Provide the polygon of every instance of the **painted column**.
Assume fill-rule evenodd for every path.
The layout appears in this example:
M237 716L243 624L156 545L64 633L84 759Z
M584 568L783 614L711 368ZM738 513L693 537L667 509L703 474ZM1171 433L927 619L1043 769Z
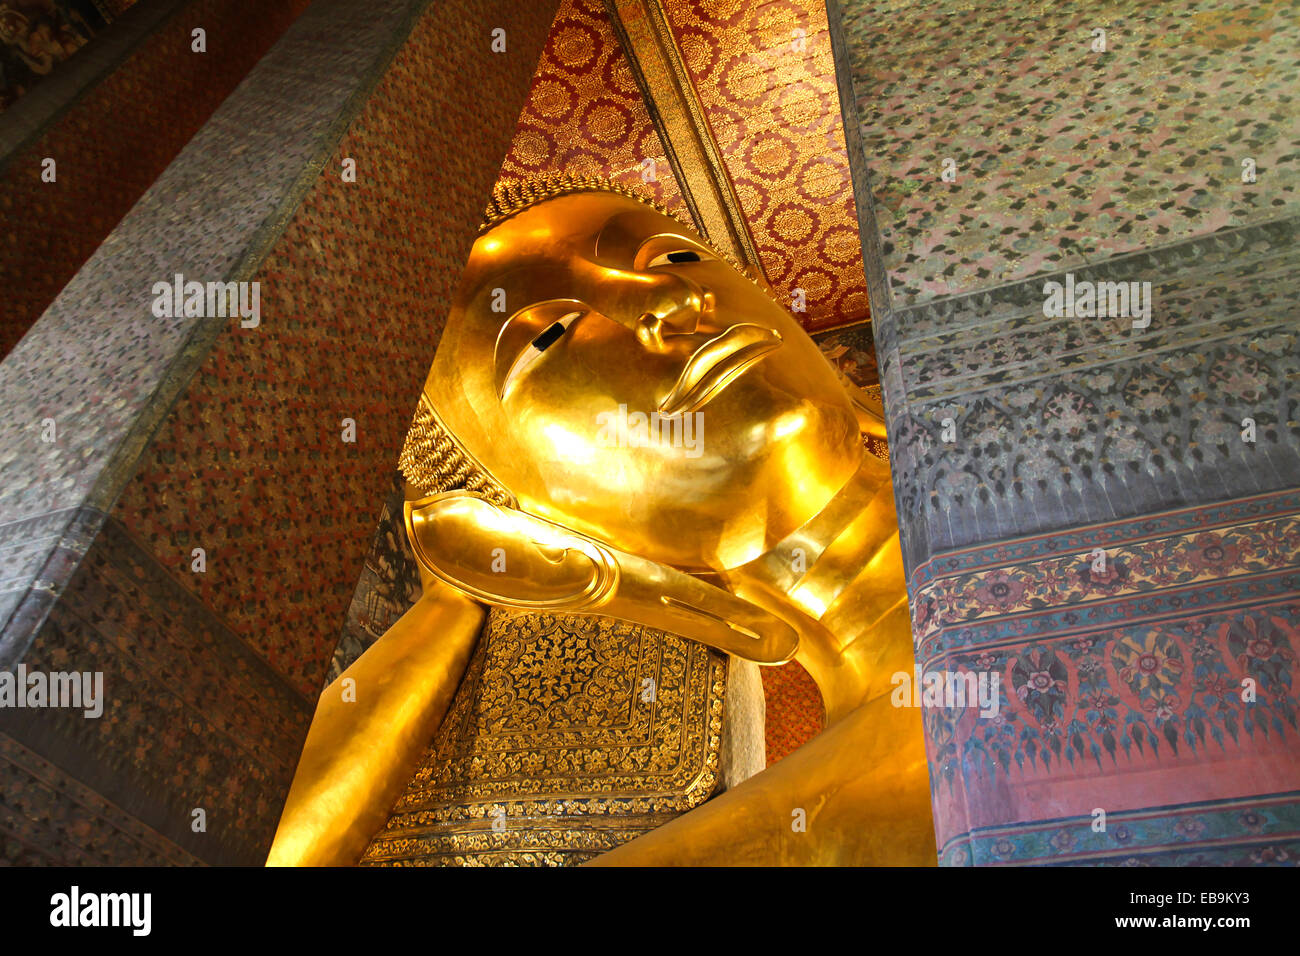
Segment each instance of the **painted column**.
M981 717L972 707L925 710L940 861L953 865L1016 863L1267 864L1300 858L1300 746L1295 679L1300 633L1300 409L1298 403L1300 304L1300 182L1294 100L1300 93L1300 27L1282 2L1227 12L1210 2L1057 3L1016 21L997 0L900 5L879 0L829 0L832 29L869 284L919 665L923 670L996 675L1002 690L997 716Z
M385 490L444 318L442 311L462 267L529 86L556 5L483 0L457 2L316 0L232 93L0 365L0 669L102 675L102 713L91 717L78 708L0 708L0 787L8 814L0 824L0 856L9 863L259 863L263 862ZM168 309L156 290L180 275L186 283L243 283L248 312L221 314L199 296L195 311ZM209 57L240 37L208 32Z

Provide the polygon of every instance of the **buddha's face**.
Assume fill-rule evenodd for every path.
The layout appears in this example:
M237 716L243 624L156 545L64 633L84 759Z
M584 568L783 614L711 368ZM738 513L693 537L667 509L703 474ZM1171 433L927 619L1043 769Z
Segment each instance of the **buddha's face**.
M606 192L585 192L548 200L500 223L476 242L428 387L442 416L471 452L517 497L523 509L654 560L690 569L734 567L758 556L816 514L851 476L861 460L861 443L852 407L828 362L788 312L680 223L632 199Z

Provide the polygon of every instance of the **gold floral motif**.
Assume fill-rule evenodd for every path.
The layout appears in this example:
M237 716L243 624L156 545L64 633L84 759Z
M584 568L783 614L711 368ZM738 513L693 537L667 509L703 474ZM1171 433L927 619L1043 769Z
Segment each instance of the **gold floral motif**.
M801 318L809 327L844 326L868 319L869 311L859 249L855 246L853 256L829 255L823 244L848 229L856 236L857 226L825 6L818 0L774 0L750 8L738 3L657 3L684 48L699 45L705 36L713 53L704 69L695 66L706 58L688 55L689 82L712 131L722 173L730 180L740 208L736 214L748 224L768 280L779 290L804 288L809 309ZM799 208L807 219L791 230L774 209ZM809 287L818 281L816 295Z
M386 825L361 859L365 865L552 865L581 862L655 828L707 799L717 787L727 663L723 655L663 632L606 619L492 610L475 656L445 722Z

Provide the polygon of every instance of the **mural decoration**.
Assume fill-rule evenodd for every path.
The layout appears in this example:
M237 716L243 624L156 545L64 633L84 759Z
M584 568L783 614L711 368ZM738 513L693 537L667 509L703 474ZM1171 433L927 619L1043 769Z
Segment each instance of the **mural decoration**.
M1300 212L1300 185L1289 169L1300 139L1294 103L1296 7L1288 0L1274 0L1246 5L1200 0L1176 3L1121 0L1101 8L1082 2L1034 8L1032 56L1023 30L1008 29L1006 5L990 0L968 3L957 17L949 4L900 4L887 0L842 3L846 32L865 41L852 51L862 146L878 173L872 187L896 305L905 306L1057 271L1231 227L1280 218ZM954 58L953 51L979 51L978 63ZM941 176L945 160L953 161L953 182ZM1254 181L1244 182L1243 160L1250 160ZM1095 29L1104 30L1104 49L1096 49Z
M128 8L134 5L135 0L4 0L0 5L0 111L6 109L41 81Z
M1297 209L1290 166L1298 133L1288 106L1298 71L1288 54L1300 26L1291 4L1138 3L1057 5L1035 11L1032 53L997 2L905 6L883 0L834 0L838 68L857 115L850 137L867 271L876 307L870 338L851 327L822 341L847 365L874 340L886 411L919 668L998 678L997 714L940 706L924 713L941 862L948 864L1099 863L1142 865L1250 865L1294 861L1300 844L1300 759L1295 656L1300 637L1299 424L1294 396ZM1050 288L1121 282L1143 307L1056 311ZM1253 121L1227 109L1249 99ZM1119 128L1100 116L1132 117Z
M670 166L626 58L617 41L601 0L566 0L560 6L536 71L528 101L520 116L511 148L501 169L501 179L523 179L549 174L599 177L633 187L651 197L675 215L687 215Z

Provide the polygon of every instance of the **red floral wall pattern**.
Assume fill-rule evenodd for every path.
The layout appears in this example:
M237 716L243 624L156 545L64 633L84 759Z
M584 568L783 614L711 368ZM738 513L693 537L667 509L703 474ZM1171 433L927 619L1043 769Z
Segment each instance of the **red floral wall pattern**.
M869 309L856 216L825 9L821 0L776 0L758 5L737 0L664 0L665 10L724 158L770 281L783 295L798 287L806 291L807 310L801 317L809 330L822 330L868 320Z
M598 176L637 187L679 215L687 215L680 192L626 58L619 45L602 4L595 0L564 0L546 44L510 150L500 172L503 179L515 179L552 173ZM653 160L653 179L644 161Z

